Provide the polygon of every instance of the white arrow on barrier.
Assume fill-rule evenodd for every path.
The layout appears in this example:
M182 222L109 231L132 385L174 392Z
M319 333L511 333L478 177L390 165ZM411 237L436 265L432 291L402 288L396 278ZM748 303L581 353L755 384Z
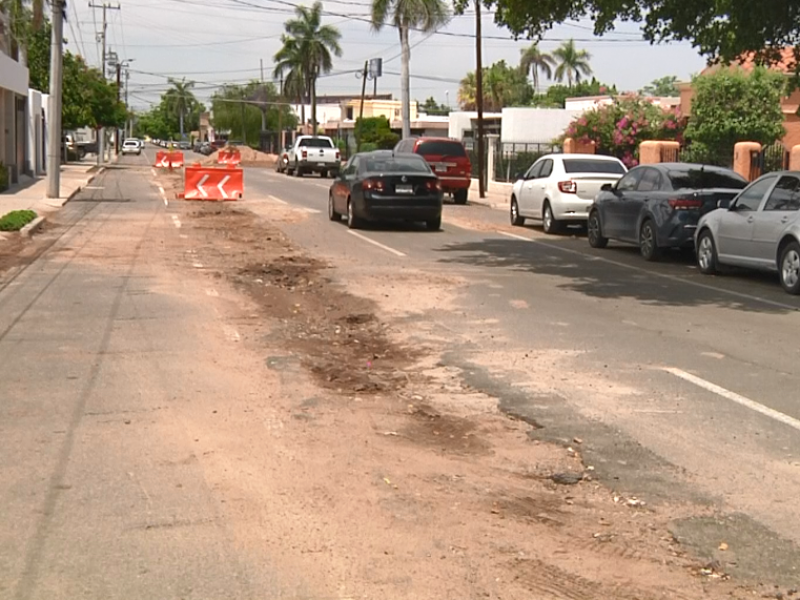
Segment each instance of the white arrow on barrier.
M218 185L217 187L224 199L228 199L229 197L225 191L224 186L230 178L230 176L226 175L221 181Z
M199 191L203 197L207 198L209 196L203 187L203 184L208 180L209 176L208 174L205 174L197 184L196 186Z
M164 167L168 167L169 165L168 161L166 157L162 157L161 161L158 164L158 166Z

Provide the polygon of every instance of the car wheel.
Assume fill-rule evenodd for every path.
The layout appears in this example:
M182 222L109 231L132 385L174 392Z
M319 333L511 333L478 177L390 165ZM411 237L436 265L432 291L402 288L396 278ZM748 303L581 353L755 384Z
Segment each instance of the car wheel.
M647 261L657 261L660 257L661 252L657 244L657 240L655 228L653 222L648 219L641 225L639 236L639 244L641 256Z
M331 221L340 221L341 217L335 210L333 197L332 194L329 194L328 207L328 216Z
M347 205L347 224L349 229L356 229L360 227L361 221L355 214L353 203L350 198L348 198Z
M463 190L458 190L453 193L453 199L455 204L463 205L467 203L468 197L468 190L462 189Z
M785 291L794 295L800 294L800 244L794 241L792 241L785 246L781 252L779 274L781 284Z
M704 230L699 236L697 245L696 258L698 267L701 273L710 275L717 272L717 254L712 235L709 230Z
M294 171L294 175L297 177L302 177L303 174L302 173L300 166L297 164L296 163Z
M442 220L440 215L438 218L426 221L426 226L429 231L439 231L441 228L441 222Z
M294 169L292 168L287 166L286 169L286 173L288 176L292 176L294 173Z
M603 236L602 233L600 219L598 211L595 210L590 213L587 223L587 237L589 244L592 248L604 248L608 245L609 239Z
M543 231L548 234L554 234L558 232L560 228L560 224L555 218L549 202L545 202L543 210Z
M523 226L525 223L525 218L520 215L517 201L515 197L511 197L510 214L510 221L513 226Z
M338 172L339 171L333 170L328 173L331 179L335 179L337 178L339 174Z

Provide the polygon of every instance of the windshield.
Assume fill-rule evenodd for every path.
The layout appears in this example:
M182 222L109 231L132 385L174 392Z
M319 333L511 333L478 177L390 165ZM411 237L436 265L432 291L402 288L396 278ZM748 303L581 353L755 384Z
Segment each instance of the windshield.
M622 175L626 172L624 167L621 163L611 160L583 159L563 159L564 168L566 173L591 173L614 174Z
M366 160L365 169L368 172L393 173L416 173L427 174L431 172L427 162L420 158L412 157L391 157L387 158L370 158Z
M331 140L324 138L312 138L308 139L304 139L299 141L299 146L313 147L320 148L332 148L333 146Z
M672 169L668 171L668 176L674 189L695 189L718 188L743 189L747 184L746 180L734 172L726 170L714 168L698 168L676 169Z
M444 156L463 157L467 155L462 144L454 141L428 141L420 144L416 149L416 153L422 155L439 155Z

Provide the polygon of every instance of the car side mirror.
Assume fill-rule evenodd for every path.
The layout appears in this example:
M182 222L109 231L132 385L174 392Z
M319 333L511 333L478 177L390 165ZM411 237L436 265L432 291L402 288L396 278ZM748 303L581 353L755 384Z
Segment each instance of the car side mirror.
M717 203L717 208L731 210L733 205L731 203L730 199L720 199Z
M606 183L601 185L601 191L605 191L609 192L614 190L614 185L610 183Z

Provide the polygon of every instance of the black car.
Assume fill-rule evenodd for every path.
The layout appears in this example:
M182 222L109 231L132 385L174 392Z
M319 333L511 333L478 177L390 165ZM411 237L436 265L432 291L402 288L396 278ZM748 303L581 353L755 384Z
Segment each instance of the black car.
M441 184L423 157L411 154L394 154L391 150L354 154L331 186L329 195L328 212L330 220L339 221L342 214L346 214L348 227L357 229L364 220L391 220L424 221L429 230L440 230L441 222L443 194Z
M639 245L642 257L650 261L657 260L663 248L692 248L695 229L701 216L717 208L720 201L732 199L749 182L732 170L720 167L688 163L662 163L635 167L614 184L605 184L591 206L588 221L588 241L593 248L604 248L610 239Z

